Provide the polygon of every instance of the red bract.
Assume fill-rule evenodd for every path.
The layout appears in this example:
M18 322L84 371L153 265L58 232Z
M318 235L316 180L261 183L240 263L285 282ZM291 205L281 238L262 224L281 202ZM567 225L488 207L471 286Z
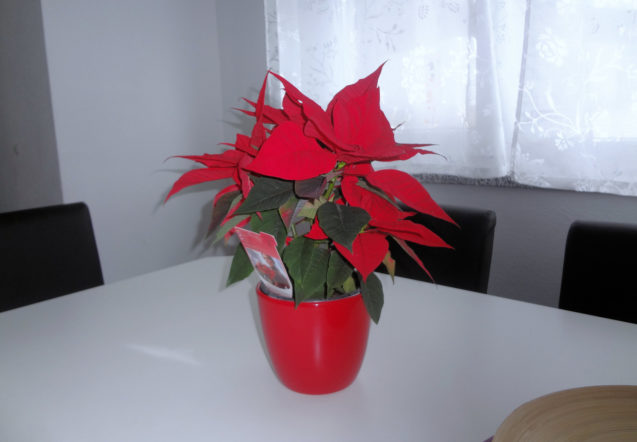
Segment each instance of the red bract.
M382 262L392 263L388 245L388 236L395 241L428 273L422 262L407 243L415 243L433 247L450 247L446 242L424 226L409 220L417 211L453 223L452 219L438 206L418 181L406 173L395 170L373 170L372 161L406 160L418 154L433 153L422 148L431 144L403 144L395 142L394 131L380 107L380 91L377 83L382 70L382 64L374 72L339 91L324 109L280 75L268 71L255 101L244 99L253 109L240 111L254 118L255 122L249 135L237 134L234 144L222 143L233 148L220 154L186 155L181 157L196 162L204 167L186 172L175 182L166 199L188 186L214 180L229 178L235 182L218 193L213 202L213 228L221 228L218 238L232 235L236 226L249 225L277 236L283 247L294 244L289 250L290 260L301 259L292 254L306 254L316 260L317 271L326 276L327 268L319 269L320 256L329 251L331 275L341 275L343 270L331 267L340 265L360 275L349 278L366 285L369 276ZM280 108L265 105L266 79L272 74L282 85L285 91ZM295 281L295 287L304 287L303 281ZM403 210L401 204L408 206L412 211ZM316 213L321 213L321 228ZM373 282L366 289L376 286Z
M392 169L388 170L375 171L365 175L366 181L373 186L400 200L408 206L418 211L444 220L456 224L435 202L421 184L414 178L404 172Z
M324 240L328 238L328 237L319 225L318 221L319 220L315 219L310 230L305 236L308 238L315 240Z
M417 148L431 145L429 144L400 144L395 142L393 131L386 117L380 108L380 94L377 84L378 78L382 69L382 64L375 72L338 92L328 106L327 110L324 114L317 111L307 115L309 121L305 132L315 136L327 145L332 147L338 155L338 160L348 163L355 163L375 161L385 161L406 160L417 154L428 154L433 152Z
M381 220L376 220L372 219L369 223L379 230L400 239L431 247L439 247L452 248L446 242L433 232L422 225L408 220L403 219L391 221Z
M327 111L333 123L335 136L340 140L339 146L345 143L353 148L346 149L339 156L339 160L349 163L364 162L373 160L382 161L391 161L399 159L407 159L418 153L431 153L413 148L418 145L402 145L395 143L393 131L386 117L380 108L380 93L377 82L382 68L382 64L374 73L352 85L346 87L336 94L328 106Z
M389 246L384 234L369 231L361 233L357 236L353 243L351 252L345 247L335 242L334 245L341 255L351 263L360 273L365 281L371 272L377 269L380 264L387 253Z
M237 134L235 144L225 143L220 144L233 147L237 150L245 153L253 157L255 156L258 150L251 144L251 137L241 134ZM184 158L190 158L185 156L181 156Z
M235 171L232 167L223 167L219 168L213 168L195 169L187 172L180 177L174 184L165 199L166 202L170 197L184 188L187 187L205 182L212 181L225 178L229 178L233 176Z
M376 194L357 185L358 178L347 176L342 179L341 186L342 192L347 201L350 205L364 209L371 216L372 220L377 219L391 221L404 218L415 213L402 212L397 206L386 199Z
M355 164L346 165L343 170L344 175L360 176L364 176L374 171L373 167L368 163L357 163Z
M206 154L199 156L178 156L176 157L192 160L204 165L209 168L213 168L234 167L240 160L243 155L243 152L229 150L219 154L212 155L210 154Z
M252 161L252 158L246 155L242 157L238 164L233 176L234 180L240 184L242 193L245 199L253 186L253 184L247 171L246 168Z
M328 150L323 148L313 139L304 136L300 127L292 122L285 122L275 128L270 136L263 145L256 157L247 168L251 171L259 174L289 180L304 180L324 174L332 170L336 164L336 156Z
M370 214L371 218L369 224L378 232L391 236L396 240L404 240L432 247L442 247L451 248L440 237L424 226L405 219L416 213L403 211L394 204L375 193L359 186L357 177L351 176L346 176L342 179L341 188L344 196L350 205L364 209ZM423 264L418 263L424 268Z

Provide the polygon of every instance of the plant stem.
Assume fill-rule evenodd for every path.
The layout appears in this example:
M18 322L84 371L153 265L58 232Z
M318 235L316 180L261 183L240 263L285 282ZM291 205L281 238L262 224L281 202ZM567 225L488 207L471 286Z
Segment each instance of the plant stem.
M339 177L339 175L335 175L330 181L327 189L323 196L326 200L329 200L333 190L335 186L336 181ZM344 168L346 164L347 163L340 161L342 162L338 162L336 168L333 170L338 171Z

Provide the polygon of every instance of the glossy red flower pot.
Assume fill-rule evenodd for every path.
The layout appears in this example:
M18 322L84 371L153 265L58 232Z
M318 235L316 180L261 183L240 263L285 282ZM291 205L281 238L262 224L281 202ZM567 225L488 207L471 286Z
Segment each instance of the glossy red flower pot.
M360 294L356 294L327 300L303 302L295 309L293 301L268 295L257 285L258 303L264 336L273 368L282 383L293 391L308 394L325 394L342 390L351 384L357 376L364 357L369 333L370 319Z

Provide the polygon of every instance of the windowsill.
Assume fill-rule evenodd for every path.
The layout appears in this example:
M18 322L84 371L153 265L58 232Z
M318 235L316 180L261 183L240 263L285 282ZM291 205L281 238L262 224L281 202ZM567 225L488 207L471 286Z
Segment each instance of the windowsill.
M503 187L514 188L537 189L537 187L518 183L511 176L507 176L492 178L471 178L451 175L435 174L414 174L414 177L423 183L436 184L452 184L475 185L482 186Z

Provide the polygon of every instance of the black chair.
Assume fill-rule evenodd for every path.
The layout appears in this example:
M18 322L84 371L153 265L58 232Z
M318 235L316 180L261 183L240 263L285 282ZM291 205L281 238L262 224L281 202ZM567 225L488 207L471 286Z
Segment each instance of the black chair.
M408 243L429 271L437 284L479 292L487 293L496 221L496 214L492 211L450 206L441 206L445 211L460 227L433 217L421 214L414 215L409 220L422 224L437 234L455 249L427 247L412 243ZM432 282L428 276L395 241L390 240L390 251L396 262L396 275L424 281ZM382 264L377 271L387 272ZM404 206L403 210L410 210Z
M562 309L630 322L637 324L637 225L600 222L575 221L571 226L568 233L564 260L559 305Z
M38 208L4 213L0 213L0 311L4 311L100 285L104 283L88 207L83 203L70 204Z

